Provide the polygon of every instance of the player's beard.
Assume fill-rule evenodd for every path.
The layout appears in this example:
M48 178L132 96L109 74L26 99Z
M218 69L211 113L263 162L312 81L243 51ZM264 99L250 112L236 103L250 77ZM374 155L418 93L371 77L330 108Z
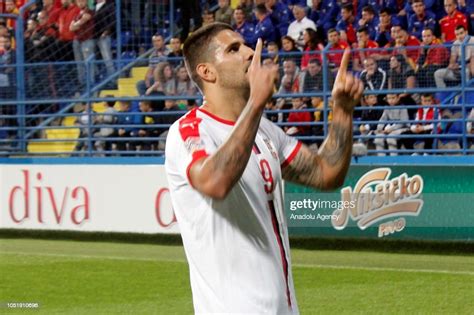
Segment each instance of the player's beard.
M248 78L246 74L242 71L233 71L227 68L223 67L216 67L219 74L219 84L222 88L227 89L237 90L241 92L245 96L248 98L248 95L250 95L250 86Z

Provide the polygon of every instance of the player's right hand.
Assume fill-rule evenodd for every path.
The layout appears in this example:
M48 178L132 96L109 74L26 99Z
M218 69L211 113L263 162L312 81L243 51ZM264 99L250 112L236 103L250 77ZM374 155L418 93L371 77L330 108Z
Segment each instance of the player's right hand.
M275 81L276 81L278 73L278 65L261 65L261 56L263 43L261 39L258 39L255 51L250 65L247 72L250 88L250 96L249 101L253 103L256 106L264 108L267 102L273 94Z

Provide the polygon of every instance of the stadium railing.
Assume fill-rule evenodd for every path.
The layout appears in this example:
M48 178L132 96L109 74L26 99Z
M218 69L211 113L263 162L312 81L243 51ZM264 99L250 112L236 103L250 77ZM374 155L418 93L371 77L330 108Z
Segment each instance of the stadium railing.
M96 60L94 55L84 62L58 62L24 63L21 41L23 34L17 30L16 64L0 65L0 74L7 70L10 81L10 86L3 86L0 104L0 156L33 156L37 155L60 156L98 156L121 155L129 156L162 155L165 135L149 137L138 136L126 137L105 137L93 136L101 128L125 128L148 130L166 128L169 124L142 124L135 122L144 116L158 117L168 115L183 115L187 110L145 114L139 112L135 103L140 101L193 100L199 103L203 98L199 95L151 96L139 96L136 87L137 80L143 79L147 64L146 54L137 58L130 56L130 60L123 60L120 51L124 34L117 34L117 52L114 64L116 71L112 76L100 77L106 67L102 60ZM460 71L458 81L441 88L426 83L421 87L403 87L395 88L386 86L380 89L369 89L365 93L378 95L377 107L360 106L356 108L354 124L354 141L363 147L361 154L375 155L380 154L406 155L413 154L455 154L466 155L474 153L472 145L474 137L468 126L474 122L468 117L474 106L474 91L472 81L464 71ZM290 88L287 92L280 90L274 97L276 107L265 112L270 117L283 128L309 126L310 133L297 135L299 139L315 147L325 138L329 130L331 113L331 80L333 76L331 58L343 52L331 50L328 45L323 51L312 51L309 59L319 59L323 65L320 71L322 87L308 91ZM359 134L359 126L389 123L394 121L364 121L358 118L361 111L372 109L386 110L391 108L383 103L382 97L388 93L407 94L417 99L421 94L433 93L439 102L434 107L434 118L416 123L435 123L434 133L419 135L399 135ZM121 126L94 123L96 117L103 117L104 102L131 102L133 111L129 113L116 113L114 117L130 115L136 118L133 123ZM381 138L385 139L433 139L433 149L422 148L406 149L398 144L396 149L375 149L372 140ZM386 57L378 59L387 76L390 65L390 58L400 47L385 49L365 49L353 50L354 57L360 52L373 56L378 54ZM311 107L296 110L291 108L291 100L300 97L308 99L320 98L322 102L317 108ZM278 60L284 75L283 59L301 59L305 53L280 53L278 57L267 55L264 59ZM298 111L311 113L311 122L287 122L287 116ZM411 112L432 106L410 105L397 105L397 109L406 109ZM108 151L97 151L97 143L113 144ZM405 47L406 55L414 54L421 47ZM137 143L151 144L150 149L137 151ZM461 49L462 58L461 69L466 69L465 49ZM77 79L78 68L84 69L85 75L82 81ZM80 112L78 104L88 104L86 112ZM413 117L399 123L414 124ZM21 30L23 21L18 17L17 26ZM114 80L118 81L111 89L108 83ZM78 123L81 117L87 123ZM121 29L120 23L116 26Z

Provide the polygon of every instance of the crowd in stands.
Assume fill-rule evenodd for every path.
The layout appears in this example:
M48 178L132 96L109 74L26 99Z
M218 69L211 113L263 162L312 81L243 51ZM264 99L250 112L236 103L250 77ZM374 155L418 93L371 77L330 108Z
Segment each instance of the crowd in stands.
M280 65L280 79L274 90L287 96L276 99L268 104L268 110L293 109L299 111L285 114L267 114L272 121L289 123L284 128L288 134L299 136L323 135L322 122L331 120L330 113L324 112L323 96L289 98L294 93L317 93L330 88L341 61L343 50L348 47L353 48L351 69L363 80L367 93L360 104L362 109L355 112L356 119L368 120L373 123L355 125L357 134L372 137L367 141L360 141L365 145L374 146L381 155L385 148L391 149L403 147L410 149L422 143L425 149L433 148L432 134L455 133L472 130L472 124L462 127L457 124L444 124L428 121L459 116L459 110L435 109L443 95L431 93L409 94L412 88L440 89L460 84L463 76L467 83L474 75L474 25L474 1L459 0L241 0L233 8L228 0L218 0L216 9L202 5L208 1L177 1L177 8L181 11L178 21L183 28L182 33L166 43L164 34L157 33L151 37L152 51L148 59L148 72L136 87L140 96L197 96L198 92L188 76L182 61L181 45L188 35L191 24L196 27L217 21L231 24L235 30L241 34L247 45L254 47L258 38L262 38L266 47L263 62ZM60 60L84 61L96 50L104 61L107 72L113 72L111 43L115 22L114 1L60 0L44 0L30 11L25 32L27 61ZM147 112L147 108L154 112L179 108L184 109L195 103L186 99L182 101L170 101L140 104L140 111ZM162 130L121 128L109 133L115 137L148 137L163 134ZM147 149L155 147L146 141L132 142L118 149ZM124 1L124 7L142 6L147 8L148 1ZM15 25L0 22L0 55L2 50L2 29L13 30ZM84 68L79 65L76 71L77 82L85 82ZM424 105L420 108L398 109L396 105ZM410 134L420 136L415 141L397 136ZM389 109L381 110L369 108L378 105L389 105ZM378 90L396 90L398 93L378 94ZM117 115L117 122L130 123L121 115ZM133 105L120 104L127 113ZM4 0L11 11L13 0ZM321 122L314 127L307 126L309 122ZM103 132L100 128L94 133L107 134L109 130ZM4 81L0 68L0 86ZM97 141L96 147L104 146L103 142ZM93 68L89 73L94 81ZM330 70L324 74L324 65Z

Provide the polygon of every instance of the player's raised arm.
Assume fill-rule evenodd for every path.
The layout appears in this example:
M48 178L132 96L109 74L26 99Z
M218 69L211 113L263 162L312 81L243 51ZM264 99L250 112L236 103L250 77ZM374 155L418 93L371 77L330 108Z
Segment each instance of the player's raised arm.
M189 172L191 182L195 189L206 195L218 199L224 199L242 175L249 159L264 108L266 103L273 93L274 82L276 78L278 69L276 66L272 67L261 65L262 40L259 39L247 73L250 87L250 97L245 107L239 117L228 139L216 152L209 156L204 158L193 164Z
M350 58L350 49L346 49L343 56L340 68L337 74L332 92L332 96L334 101L333 114L333 119L329 129L329 134L317 154L313 153L305 146L302 147L290 164L283 169L283 175L284 179L301 184L310 186L321 189L334 189L342 185L350 163L352 148L352 120L353 108L359 102L363 92L363 83L347 71Z

